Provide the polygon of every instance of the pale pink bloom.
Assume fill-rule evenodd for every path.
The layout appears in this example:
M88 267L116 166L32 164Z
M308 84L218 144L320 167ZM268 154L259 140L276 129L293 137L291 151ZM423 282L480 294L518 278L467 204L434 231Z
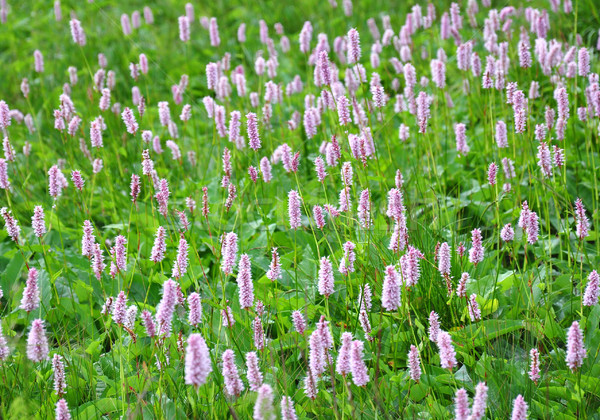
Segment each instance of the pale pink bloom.
M348 375L351 371L351 361L350 363L351 355L352 341L353 341L351 332L344 332L341 336L341 340L342 344L340 348L338 353L338 357L336 363L336 372L344 377Z
M188 385L192 385L198 387L206 383L208 376L212 370L212 366L209 351L205 341L201 335L197 333L192 333L187 340L187 346L185 350L185 383Z
M467 391L463 388L461 388L456 391L455 400L454 398L455 406L455 420L469 420L470 412Z
M568 331L567 336L567 343L566 362L569 368L574 372L583 365L583 360L586 356L586 349L584 343L583 331L581 329L578 322L574 321Z
M536 348L532 348L530 352L530 368L528 372L529 378L536 383L540 378L540 369L539 352Z
M352 377L353 381L356 386L365 386L369 381L368 370L365 363L363 359L363 355L364 343L359 340L354 340L352 343L350 359Z
M239 260L237 281L239 292L239 296L240 308L245 309L252 308L254 300L254 294L252 278L250 257L246 254L242 254Z
M600 277L596 270L593 270L589 275L587 285L583 297L582 304L585 306L592 306L598 304L598 299L600 295Z
M527 420L528 414L528 406L524 399L522 395L518 395L515 399L513 403L513 410L511 416L511 420ZM566 8L566 2L565 5Z
M41 238L46 232L46 228L44 219L45 217L43 207L38 205L34 207L34 214L32 217L32 228L36 237Z
M401 281L398 276L398 274L394 266L391 265L386 267L385 272L386 272L383 284L382 297L382 306L388 311L395 311L400 307L401 301Z
M456 354L450 335L444 331L438 331L436 343L439 350L440 359L440 363L442 368L449 369L453 369L457 365Z
M328 297L334 293L334 280L333 269L329 257L322 257L320 261L319 267L318 278L318 289L320 294Z
M248 352L245 357L246 361L247 372L246 374L249 384L249 389L252 391L257 391L262 384L263 380L263 376L259 368L259 362L257 354L254 352Z
M35 319L32 323L30 332L28 336L26 353L28 359L34 362L41 362L48 359L49 348L48 347L48 341L46 337L46 332L44 327L44 323L42 319Z

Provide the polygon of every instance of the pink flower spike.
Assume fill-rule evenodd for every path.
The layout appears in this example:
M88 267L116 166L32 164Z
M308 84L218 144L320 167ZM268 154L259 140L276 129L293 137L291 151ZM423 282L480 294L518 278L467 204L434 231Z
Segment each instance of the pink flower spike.
M187 346L185 352L185 383L188 385L194 385L196 388L206 383L208 376L212 371L212 366L208 348L202 336L197 333L192 333L187 340Z
M578 322L574 321L568 331L567 336L567 343L566 362L571 371L575 372L578 368L582 366L584 358L586 357L586 349L584 343L583 331L581 329Z

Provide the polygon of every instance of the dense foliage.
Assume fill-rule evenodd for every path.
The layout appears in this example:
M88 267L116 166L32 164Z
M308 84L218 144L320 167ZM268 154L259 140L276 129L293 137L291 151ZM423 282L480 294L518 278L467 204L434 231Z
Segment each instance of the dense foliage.
M501 3L479 0L392 5L381 1L234 2L146 4L134 1L10 2L0 1L0 56L4 64L0 81L0 117L4 156L0 161L1 214L6 228L0 232L0 418L347 418L594 418L600 411L599 219L599 125L600 109L598 11L593 1L561 0Z

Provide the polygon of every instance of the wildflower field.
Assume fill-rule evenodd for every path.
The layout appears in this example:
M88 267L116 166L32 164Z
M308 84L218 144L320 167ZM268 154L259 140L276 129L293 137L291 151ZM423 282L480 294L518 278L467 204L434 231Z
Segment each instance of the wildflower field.
M0 1L0 127L3 141L0 162L0 387L0 419L457 419L600 419L600 240L599 236L600 6L595 0L398 2L357 0L229 2L53 1Z

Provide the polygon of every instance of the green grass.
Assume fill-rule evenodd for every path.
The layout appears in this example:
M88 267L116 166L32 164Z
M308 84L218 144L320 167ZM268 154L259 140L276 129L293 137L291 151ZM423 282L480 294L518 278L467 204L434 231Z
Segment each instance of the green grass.
M12 189L0 195L1 206L10 209L22 228L18 246L3 229L0 233L0 324L11 354L0 366L0 418L53 418L56 402L50 361L35 363L26 358L26 344L32 320L44 318L51 354L62 354L66 364L67 400L73 418L251 418L256 397L245 377L244 354L254 350L252 324L256 311L240 309L236 276L221 272L220 236L231 231L239 236L239 252L251 255L255 299L264 302L263 324L268 345L258 352L264 381L274 389L277 416L282 395L292 397L299 418L451 418L456 390L464 387L472 400L476 384L482 381L489 387L486 418L509 418L516 395L524 395L531 418L566 419L598 417L600 410L600 306L584 307L581 298L590 272L600 267L598 161L598 116L583 122L577 118L577 107L586 105L587 78L562 78L569 95L570 115L564 141L557 140L554 128L545 140L565 150L566 165L545 179L538 165L534 126L544 122L545 106L556 108L554 85L534 57L531 69L520 69L517 47L520 26L530 27L522 14L513 18L512 37L498 30L498 42L509 41L510 66L505 81L516 81L527 97L531 80L540 82L540 98L529 100L526 133L514 134L513 111L503 91L481 89L481 78L457 69L455 40L440 39L440 17L450 4L436 5L437 18L431 29L420 29L412 36L412 56L418 79L432 76L429 62L442 47L447 55L446 88L415 86L433 96L427 134L419 134L417 120L408 112L394 112L395 95L405 88L404 76L396 74L389 58L400 56L392 45L383 47L380 67L373 69L368 58L373 41L366 20L374 17L383 35L381 16L387 13L396 36L413 4L356 0L351 17L321 1L196 4L190 43L180 42L176 18L185 14L184 1L170 1L152 6L155 21L123 36L120 15L143 9L145 2L62 2L63 20L56 22L50 1L11 2L6 23L0 26L0 100L34 118L34 133L14 120L6 132L17 156L8 166ZM313 23L312 50L320 33L326 33L330 45L354 26L361 34L362 62L369 80L376 71L390 99L382 110L368 109L369 85L363 82L355 96L364 107L377 150L364 164L351 156L347 133L359 134L359 124L340 127L336 110L324 110L316 136L308 140L303 127L287 129L294 110L304 114L304 95L320 96L307 56L299 52L298 35L306 19ZM205 65L231 53L231 67L244 66L248 92L259 92L260 106L252 109L248 97L239 97L233 83L231 97L222 101L228 120L231 110L261 114L266 76L257 77L253 64L259 50L268 59L268 48L259 41L259 19L265 19L279 55L276 82L284 88L283 102L274 104L270 130L260 122L261 150L239 149L218 135L213 120L208 118L201 98L215 95L206 85ZM171 337L163 341L148 337L139 316L131 334L100 312L107 297L125 291L131 304L155 314L164 281L169 280L181 233L190 245L188 273L178 281L185 296L197 291L202 296L203 318L198 329L187 324L187 307L176 307ZM423 252L420 281L410 290L403 289L400 309L391 313L380 307L385 266L398 264L401 255L387 249L394 224L386 215L387 197L397 169L401 170L410 244ZM329 321L334 341L330 354L334 363L345 331L364 342L370 382L363 388L335 373L335 363L326 370L314 402L302 391L309 360L309 337L322 315ZM125 130L120 114L100 111L92 77L98 69L98 53L104 53L117 78L110 102L132 107L131 87L137 85L147 104L143 118L134 110L140 128L161 137L162 155ZM592 72L599 72L596 45L600 23L594 1L575 1L573 14L548 12L551 25L548 36L571 46L578 32L592 53ZM128 238L127 270L112 278L106 268L99 282L81 248L83 220L90 220L109 266L109 250L118 234ZM210 350L212 370L207 383L197 389L184 383L184 349L188 335L201 332ZM476 293L483 320L471 323L465 298L449 297L434 254L437 244L449 243L454 290L463 271L470 275L466 296ZM342 182L339 169L345 160L353 163L352 209L318 229L312 217L312 205L337 204ZM246 171L285 142L301 155L298 173L287 173L281 164L273 164L273 181L252 183ZM54 129L54 114L71 66L77 67L78 83L71 87L76 112L83 121L75 137ZM438 312L442 329L451 333L459 365L451 371L441 368L437 345L428 339L429 312ZM159 178L167 178L171 192L168 217L159 215L152 178L142 175L142 150L148 148ZM579 320L588 354L580 370L571 373L565 362L567 328ZM228 347L232 349L246 389L237 399L225 395L220 356ZM336 135L343 155L321 185L313 167L321 143ZM165 142L173 137L158 121L158 101L167 101L178 130L182 161L173 160ZM40 308L29 314L19 308L29 266L39 269ZM463 42L472 38L484 67L483 24L489 9L479 4L476 29L470 26L462 3L464 27L460 32ZM523 201L540 217L540 239L532 246L517 223ZM462 241L469 250L472 229L481 228L486 259L475 266L455 252ZM335 270L335 293L326 299L317 292L319 259L329 255ZM359 288L367 283L373 291L373 306L368 315L372 329L368 342L359 322ZM229 212L224 208L228 190L221 188L223 148L231 150L232 180L238 193ZM70 184L56 201L48 194L48 169L60 161ZM575 237L574 201L581 197L591 223L590 235L582 241ZM303 198L301 229L289 229L287 193L294 188ZM167 254L160 265L148 261L158 225L167 228ZM360 192L367 187L371 194L372 228L361 228L356 213ZM345 241L356 243L356 270L347 277L337 272ZM104 148L91 149L88 124L100 114L105 119ZM423 374L419 383L410 380L406 358L411 344L418 346ZM34 205L44 206L48 232L40 241L30 228ZM199 16L218 17L221 45L213 49ZM81 19L88 45L80 47L70 39L69 12ZM470 153L457 155L453 124L465 122ZM138 61L139 53L147 54L151 70L136 81L129 76L129 63ZM272 248L277 246L283 267L282 279L273 282L267 278ZM541 378L536 384L528 376L530 349L540 350ZM493 137L498 119L507 122L509 148L499 150ZM185 73L190 79L181 104L174 104L171 89ZM80 151L79 138L84 138L93 158L103 159L103 170L93 175L91 161ZM291 313L300 309L309 324L304 336L293 330ZM135 205L128 194L131 174L141 175L141 192ZM281 22L292 49L283 54L273 24ZM285 87L298 74L305 85L302 93L286 96ZM506 181L500 161L505 157L514 160L516 177ZM236 322L232 328L222 327L221 310L229 303ZM509 222L516 229L513 243L499 240L500 229ZM492 161L499 165L498 186L488 185L487 168ZM80 193L70 182L71 170L80 170L86 184ZM45 71L34 73L33 50L44 53ZM192 228L183 233L175 210L185 210ZM239 23L247 23L247 43L238 44L236 34ZM192 104L192 119L185 124L178 119L184 104ZM208 187L209 219L201 214L203 186ZM400 123L410 126L410 138L404 143L397 138ZM514 7L548 7L547 1L513 2ZM332 50L329 57L337 65L342 83L346 69ZM19 92L22 78L28 78L31 91L27 99ZM194 213L184 209L186 196L198 203ZM511 182L512 192L502 193L502 183ZM22 151L27 141L32 147L28 157ZM393 91L393 78L399 79L400 91ZM463 79L470 83L469 93L463 92ZM195 152L197 163L191 162L186 153ZM536 36L530 33L533 56Z

